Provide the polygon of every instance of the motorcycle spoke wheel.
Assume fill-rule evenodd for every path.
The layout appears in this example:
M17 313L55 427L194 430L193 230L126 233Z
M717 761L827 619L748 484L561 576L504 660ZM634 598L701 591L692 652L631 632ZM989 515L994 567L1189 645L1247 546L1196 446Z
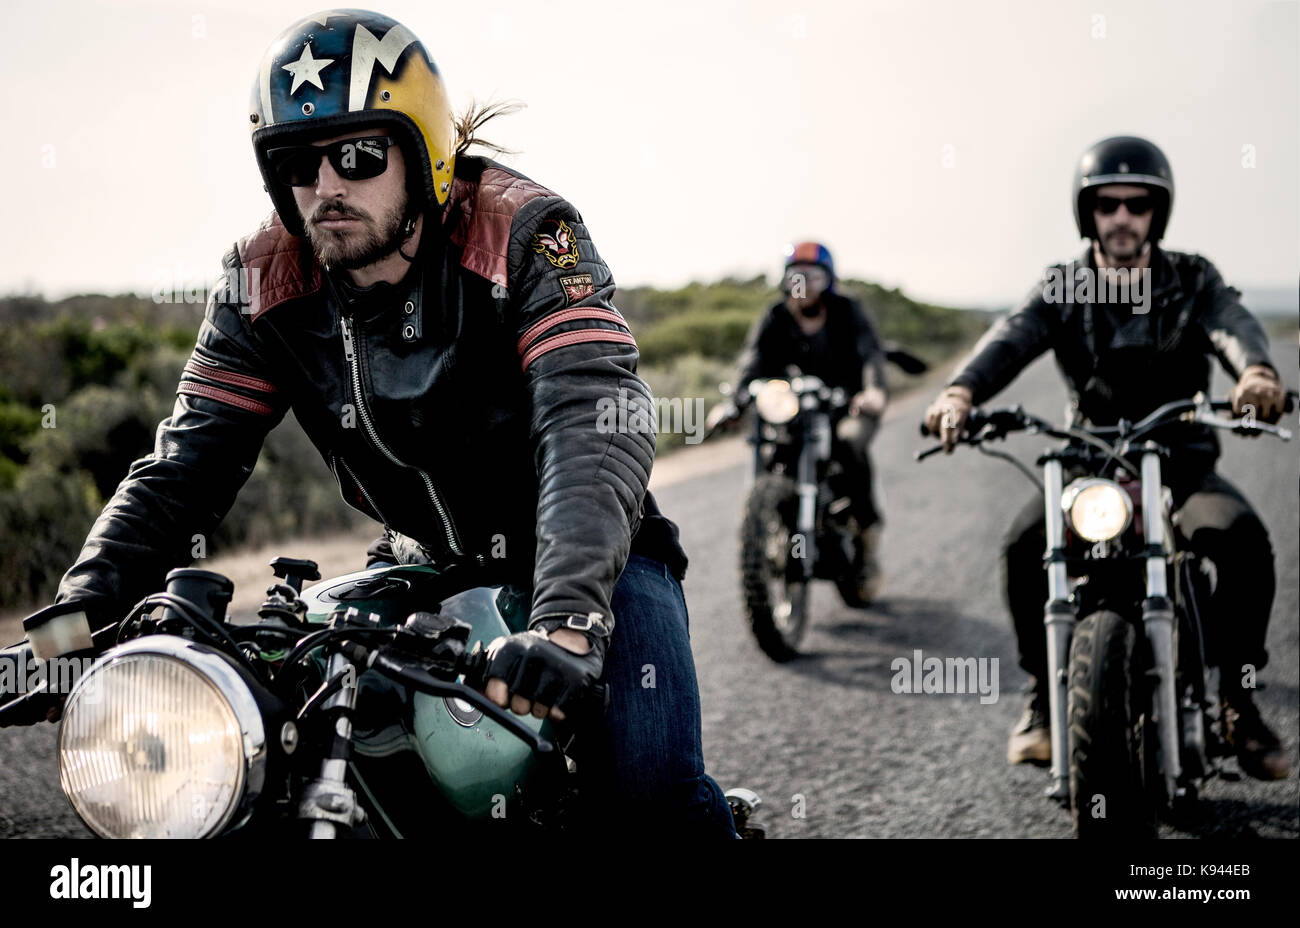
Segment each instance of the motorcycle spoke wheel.
M750 626L760 647L774 660L786 661L798 656L798 647L806 627L808 596L807 582L790 580L791 531L786 519L796 504L795 487L788 478L765 474L756 483L750 494L742 527L741 548L742 589Z

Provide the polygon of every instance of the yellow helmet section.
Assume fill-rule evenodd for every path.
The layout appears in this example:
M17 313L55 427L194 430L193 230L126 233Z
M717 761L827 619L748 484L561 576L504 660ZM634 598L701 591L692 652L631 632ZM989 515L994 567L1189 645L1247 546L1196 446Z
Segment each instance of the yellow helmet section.
M449 194L454 170L455 148L454 118L449 99L440 76L429 66L424 56L413 56L398 80L381 73L374 76L365 108L376 110L390 109L405 113L415 124L423 138L432 169L435 194L439 203L444 203Z

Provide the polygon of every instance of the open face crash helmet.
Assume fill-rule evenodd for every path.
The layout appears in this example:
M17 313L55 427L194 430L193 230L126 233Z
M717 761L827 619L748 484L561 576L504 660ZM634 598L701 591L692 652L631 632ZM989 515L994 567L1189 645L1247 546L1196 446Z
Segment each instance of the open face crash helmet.
M400 143L407 161L412 211L422 206L433 208L447 202L454 170L455 127L450 103L441 75L422 43L406 26L380 14L354 9L328 10L303 18L280 34L265 52L252 90L249 120L255 155L267 189L285 227L296 236L304 232L291 187L275 178L266 153L269 148L349 131L353 126L384 126Z
M1139 137L1122 136L1103 139L1084 153L1076 170L1073 188L1073 205L1077 228L1082 238L1095 238L1097 233L1093 216L1093 202L1097 187L1108 184L1130 184L1146 187L1157 200L1149 234L1149 241L1158 243L1166 229L1173 203L1174 185L1171 168L1163 152L1153 143Z
M783 268L782 291L788 294L792 286L792 275L791 268L797 265L812 265L822 268L825 273L825 282L808 279L809 289L818 289L816 284L821 283L820 289L824 291L832 291L835 281L835 275L833 259L829 250L820 242L806 241L787 246Z

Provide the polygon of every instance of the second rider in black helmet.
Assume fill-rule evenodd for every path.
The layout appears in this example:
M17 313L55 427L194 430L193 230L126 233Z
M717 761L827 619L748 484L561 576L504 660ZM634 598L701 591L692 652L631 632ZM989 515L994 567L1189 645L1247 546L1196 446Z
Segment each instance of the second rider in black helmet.
M1139 420L1165 403L1210 390L1211 357L1236 381L1230 396L1238 416L1251 406L1259 419L1272 423L1281 415L1285 397L1263 329L1207 259L1158 246L1170 216L1174 187L1169 162L1155 145L1138 137L1115 137L1100 142L1083 155L1074 182L1074 209L1079 232L1091 243L1074 263L1052 268L1021 305L990 329L927 412L926 425L952 451L972 407L993 398L1039 355L1053 350L1080 419L1098 426ZM1196 553L1216 564L1217 580L1207 624L1207 658L1220 668L1225 733L1246 773L1261 779L1283 779L1290 772L1286 752L1261 718L1244 681L1268 661L1265 640L1275 587L1273 554L1266 528L1242 494L1215 470L1220 447L1208 426L1198 433L1188 428L1164 474L1172 492L1178 527ZM1046 689L1038 685L1046 676L1046 640L1042 616L1048 588L1041 562L1045 548L1044 505L1040 495L1027 503L1008 531L1003 546L1004 588L1019 644L1021 667L1032 676L1030 700L1007 745L1009 763L1051 761ZM1098 269L1122 272L1129 283L1118 302L1101 298L1114 290L1101 284ZM1089 279L1098 282L1085 290L1079 285Z

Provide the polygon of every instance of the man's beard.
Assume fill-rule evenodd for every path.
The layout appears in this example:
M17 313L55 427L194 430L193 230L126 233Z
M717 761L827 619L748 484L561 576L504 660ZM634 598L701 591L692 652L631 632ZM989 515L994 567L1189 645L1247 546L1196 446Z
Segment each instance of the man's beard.
M1146 242L1136 234L1135 230L1128 227L1121 227L1111 230L1102 238L1099 244L1103 254L1113 261L1122 262L1131 260L1142 254ZM1116 246L1116 232L1127 231L1132 245Z
M365 213L341 202L332 202L321 206L305 224L306 236L318 261L325 266L350 270L366 267L396 252L405 240L404 229L408 201L405 197L395 209L377 220ZM354 218L360 220L362 228L349 231L337 231L321 228L316 225L319 221L338 218Z

